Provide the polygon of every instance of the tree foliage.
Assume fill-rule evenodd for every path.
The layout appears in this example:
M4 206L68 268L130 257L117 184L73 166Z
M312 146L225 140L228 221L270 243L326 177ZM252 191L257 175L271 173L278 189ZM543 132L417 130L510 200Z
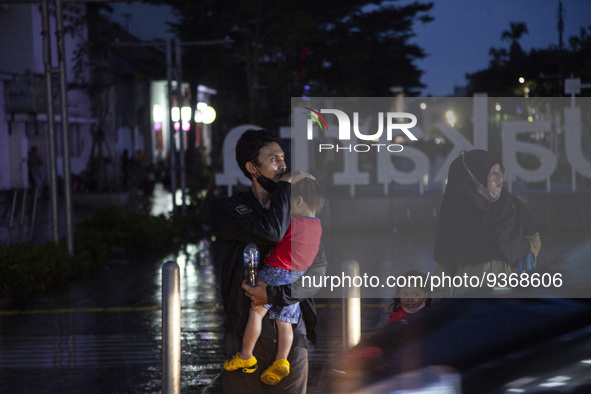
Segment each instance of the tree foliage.
M267 2L247 0L207 0L197 1L175 0L148 0L147 3L172 5L178 20L170 25L172 30L182 42L199 42L229 38L233 40L232 44L224 46L184 46L183 69L187 80L195 79L218 88L218 100L224 100L225 119L232 123L248 121L270 127L288 122L290 97L302 95L308 86L307 93L313 96L391 96L390 87L403 87L410 93L423 86L420 81L422 71L417 68L415 61L426 56L421 48L409 42L413 35L413 25L418 22L426 23L433 19L427 14L433 3L414 3L402 6L393 1L348 0L344 1L329 0L321 2L306 0L295 0Z
M501 40L508 40L510 44L509 49L503 48L491 48L489 52L491 59L488 68L465 75L468 80L470 93L486 92L490 96L520 96L524 95L545 97L562 96L564 92L563 80L572 76L581 78L583 82L591 80L591 33L591 25L586 29L581 29L578 36L571 36L568 41L570 46L564 50L552 46L544 49L532 49L528 52L523 51L518 40L528 31L525 23L510 23L510 29L502 33ZM524 78L524 82L520 83L518 78Z
M524 53L519 43L519 39L521 39L523 35L529 33L526 24L522 22L510 22L510 30L505 31L501 34L501 38L503 41L507 40L511 42L509 52L510 60L517 63L523 60Z

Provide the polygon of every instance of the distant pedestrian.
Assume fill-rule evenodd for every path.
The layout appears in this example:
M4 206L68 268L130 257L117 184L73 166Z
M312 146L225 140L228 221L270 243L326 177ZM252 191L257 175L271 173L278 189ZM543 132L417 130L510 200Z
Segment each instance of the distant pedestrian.
M131 163L128 149L124 149L124 150L121 157L121 168L122 186L124 191L128 191L128 186L129 172L131 165Z
M43 192L45 173L45 169L43 160L39 156L37 146L32 146L29 151L27 161L29 173L29 178L32 182L32 185L37 192L38 197L41 197Z

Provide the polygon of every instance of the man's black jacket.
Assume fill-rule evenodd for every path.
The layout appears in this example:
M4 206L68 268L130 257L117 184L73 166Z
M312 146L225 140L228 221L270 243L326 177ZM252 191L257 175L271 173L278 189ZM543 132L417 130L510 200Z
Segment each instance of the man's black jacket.
M241 286L244 276L243 250L247 244L254 243L260 250L260 265L272 248L284 237L290 222L291 198L291 184L287 182L278 182L275 190L270 195L270 208L265 209L250 190L232 197L223 202L214 213L214 224L217 229L216 233L223 245L219 249L223 251L221 274L221 290L226 318L224 327L241 338L249 315L250 299L245 296ZM299 301L302 317L294 329L294 345L306 346L304 335L315 345L316 339L316 329L317 317L313 297L315 290L301 287L301 280L291 285L267 287L268 303L274 305L285 306ZM327 263L322 242L319 251L312 266L306 271L306 276L324 276ZM276 338L276 328L272 321L264 317L261 336Z

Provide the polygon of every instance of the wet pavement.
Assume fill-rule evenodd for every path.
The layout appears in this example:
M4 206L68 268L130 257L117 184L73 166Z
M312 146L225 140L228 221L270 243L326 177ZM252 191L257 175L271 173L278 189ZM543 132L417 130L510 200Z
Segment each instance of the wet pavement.
M182 306L182 392L205 392L210 388L216 393L216 379L223 361L220 355L223 314L217 298L216 280L205 242L195 245L186 245L173 255L154 261L113 260L100 272L43 296L34 298L24 306L15 307L4 301L0 310L0 393L161 393L162 361L162 314L161 310L162 286L162 264L172 259L180 266ZM40 243L51 238L52 217L47 202L41 202L35 223L33 243ZM152 201L152 214L170 212L171 198L162 188L157 188ZM92 207L84 204L74 208L74 219L81 220L92 214ZM60 227L63 232L63 218Z
M0 314L0 392L61 393L144 393L161 392L161 262L142 263L120 262L107 265L105 270L95 277L77 281L63 291L39 298L22 310L3 310ZM210 384L223 360L216 356L219 352L222 316L215 297L215 279L211 274L211 266L205 262L197 261L198 247L193 245L184 255L170 256L180 263L182 276L182 362L183 388L190 392L201 392L200 388Z
M111 261L101 272L32 301L23 308L3 307L0 311L0 393L159 393L162 386L162 323L161 300L162 264L169 260L176 261L180 268L181 286L181 393L220 393L219 375L223 360L221 348L223 313L217 286L219 282L207 241L194 245L185 245L176 253L158 261ZM340 236L338 245L328 233L325 242L330 263L340 263L349 258L362 258L366 250L379 250L379 259L386 261L394 256L399 260L431 271L432 265L431 255L434 235L431 231L413 233L365 234L363 238L353 238L344 245ZM342 347L341 299L318 299L319 345L310 351L309 393L322 393L325 377L334 374L331 363L338 358ZM542 250L541 263L559 264L561 256L589 237L582 234L566 234L549 237ZM387 322L386 308L390 300L364 299L362 303L362 332L366 334ZM169 196L157 190L154 205L165 212L169 205Z
M0 311L0 393L161 393L162 362L161 351L161 263L110 263L104 271L95 277L78 281L62 291L39 298L23 309L7 309ZM181 393L220 393L219 375L223 361L221 349L224 317L216 287L218 281L203 245L191 245L183 252L169 258L179 263L181 278ZM322 324L319 346L310 352L310 392L321 392L322 377L330 372L328 361L341 350L341 335L337 332L330 332L327 323L341 320L341 300L319 300L319 318ZM373 316L364 320L365 330L373 325L381 310L381 304L366 305L366 313L373 309Z

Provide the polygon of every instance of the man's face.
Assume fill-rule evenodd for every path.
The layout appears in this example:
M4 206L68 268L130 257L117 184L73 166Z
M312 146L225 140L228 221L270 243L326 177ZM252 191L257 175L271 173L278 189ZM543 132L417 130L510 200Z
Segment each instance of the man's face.
M266 145L259 150L258 160L259 164L257 167L260 173L273 181L277 182L281 176L285 173L286 169L285 159L285 155L278 143L273 142ZM256 171L255 177L259 175Z

